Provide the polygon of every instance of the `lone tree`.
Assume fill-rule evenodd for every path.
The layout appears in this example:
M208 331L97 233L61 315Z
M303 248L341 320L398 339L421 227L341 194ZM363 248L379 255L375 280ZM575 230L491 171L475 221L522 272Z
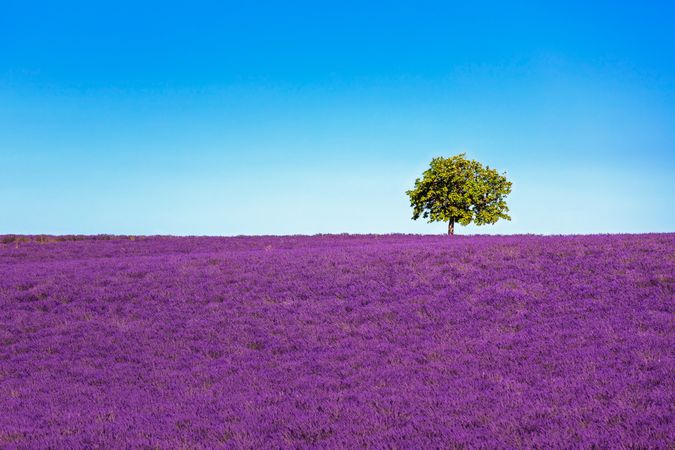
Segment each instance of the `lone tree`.
M476 161L466 159L464 153L449 158L437 157L432 159L430 166L423 174L421 179L416 179L414 188L407 191L413 211L412 220L422 217L430 222L441 221L448 221L448 235L454 234L454 224L468 225L473 221L476 225L493 224L500 219L510 220L505 198L511 191L511 184L504 175Z

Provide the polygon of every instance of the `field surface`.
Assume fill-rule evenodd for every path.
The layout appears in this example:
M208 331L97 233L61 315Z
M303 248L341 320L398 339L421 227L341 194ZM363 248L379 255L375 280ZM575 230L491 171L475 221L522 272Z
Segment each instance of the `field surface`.
M648 447L675 447L675 323L674 318L675 234L550 237L349 236L200 238L138 237L0 237L0 448L156 447L161 448L389 448Z

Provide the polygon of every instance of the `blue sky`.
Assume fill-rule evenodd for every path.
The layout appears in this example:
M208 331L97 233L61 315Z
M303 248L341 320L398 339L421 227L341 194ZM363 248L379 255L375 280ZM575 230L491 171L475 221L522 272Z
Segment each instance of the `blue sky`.
M463 153L508 173L514 184L509 203L513 220L492 226L459 228L458 233L585 233L675 231L675 42L673 2L644 2L363 2L334 2L124 2L2 2L0 24L0 233L33 233L200 234L439 233L446 225L410 221L411 211L405 193L433 156Z

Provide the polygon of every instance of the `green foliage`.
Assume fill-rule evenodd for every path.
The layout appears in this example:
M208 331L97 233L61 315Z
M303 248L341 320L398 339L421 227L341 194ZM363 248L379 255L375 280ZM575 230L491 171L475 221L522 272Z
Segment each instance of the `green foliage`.
M454 223L467 225L473 222L477 225L493 224L500 219L510 220L505 198L511 191L511 184L504 175L476 161L466 159L464 153L449 158L437 157L432 159L430 166L423 174L422 178L416 180L414 188L407 191L413 211L412 219L416 220L421 217L431 222L440 221L449 222L449 232L452 233Z

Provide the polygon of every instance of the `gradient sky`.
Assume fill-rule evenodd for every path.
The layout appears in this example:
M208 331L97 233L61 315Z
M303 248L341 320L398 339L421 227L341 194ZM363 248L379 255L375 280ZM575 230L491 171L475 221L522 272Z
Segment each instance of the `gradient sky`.
M445 232L445 224L413 222L406 192L434 156L462 153L508 173L514 184L510 200L512 221L484 227L460 227L458 233L585 233L675 231L675 35L674 2L425 2L372 2L343 0L336 2L133 2L1 2L0 24L0 233L167 234L271 234Z

